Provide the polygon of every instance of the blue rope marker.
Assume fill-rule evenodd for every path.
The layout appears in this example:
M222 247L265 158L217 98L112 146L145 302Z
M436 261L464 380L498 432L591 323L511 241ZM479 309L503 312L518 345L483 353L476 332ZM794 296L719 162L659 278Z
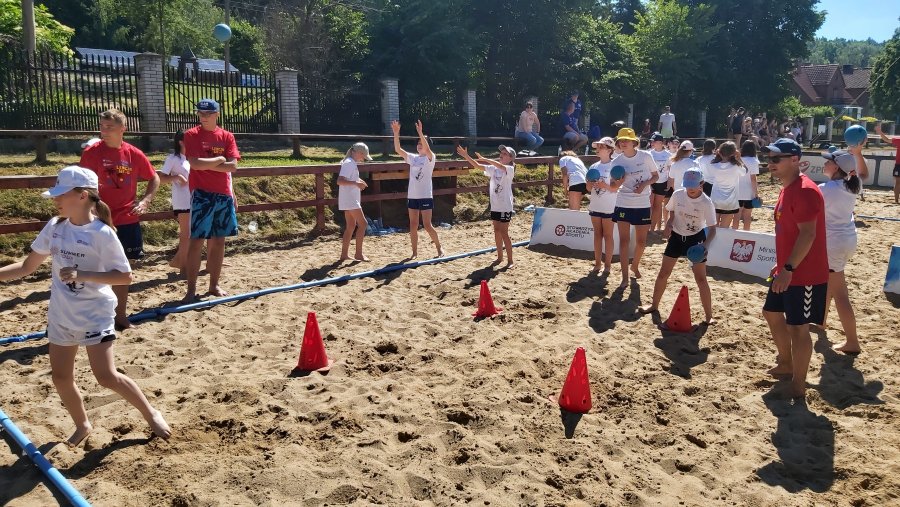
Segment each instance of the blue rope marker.
M252 292L176 306L151 309L129 316L129 321L134 323L166 316L173 313L179 313L207 308L226 303L254 298L270 294L340 283L366 277L382 275L397 271L454 260L496 251L496 246L484 249L437 258L401 264L385 266L374 270L289 285L273 287ZM22 335L16 335L0 339L0 345L39 339L46 337L46 330ZM526 246L530 241L522 241L511 244L513 247Z
M50 481L66 498L73 506L80 507L90 507L90 504L43 455L32 442L28 439L2 410L0 410L0 425L22 449L27 456L31 459L40 470Z

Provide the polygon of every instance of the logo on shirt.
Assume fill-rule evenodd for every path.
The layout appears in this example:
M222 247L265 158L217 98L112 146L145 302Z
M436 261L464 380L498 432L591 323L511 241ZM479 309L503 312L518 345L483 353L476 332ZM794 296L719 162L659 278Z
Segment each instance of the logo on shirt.
M755 241L747 240L735 239L730 254L730 259L736 262L746 263L751 261L755 248Z
M207 152L211 156L222 156L225 152L225 148L221 146L213 145L207 142L202 142L201 145L203 150Z

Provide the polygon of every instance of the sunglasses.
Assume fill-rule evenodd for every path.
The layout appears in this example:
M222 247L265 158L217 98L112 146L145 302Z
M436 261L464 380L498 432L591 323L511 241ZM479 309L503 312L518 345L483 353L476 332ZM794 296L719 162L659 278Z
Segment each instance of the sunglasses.
M786 159L791 157L791 155L782 155L778 156L769 156L769 162L772 163L777 163L781 161L782 159Z

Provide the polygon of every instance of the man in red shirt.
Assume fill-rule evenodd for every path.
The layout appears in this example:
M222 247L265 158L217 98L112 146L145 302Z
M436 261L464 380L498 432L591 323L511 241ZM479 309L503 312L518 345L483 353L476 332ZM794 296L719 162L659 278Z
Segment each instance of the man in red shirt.
M236 235L238 230L231 175L237 168L237 161L241 158L233 135L216 124L220 109L218 102L211 99L201 99L196 107L201 124L184 132L184 153L190 165L189 187L191 191L191 234L186 271L187 289L185 300L190 301L196 299L196 284L201 261L203 242L207 243L207 269L210 277L208 295L220 297L228 294L218 286L224 259L225 237Z
M782 138L761 149L769 155L768 167L774 177L780 180L783 186L777 201L774 214L777 265L772 268L773 279L764 304L763 312L778 350L777 365L768 372L774 376L791 376L790 397L805 397L806 379L812 352L812 342L809 330L809 323L821 325L824 320L827 285L829 274L826 246L824 199L819 187L800 170L801 147L794 140Z
M893 188L895 204L900 204L900 137L893 137L885 135L882 130L881 124L880 123L875 126L875 131L881 138L885 142L894 146L897 150L895 156L895 165L893 169L894 184Z
M95 172L98 176L100 197L111 209L113 224L128 259L140 259L143 254L142 234L139 222L141 214L146 212L160 184L160 179L144 153L139 149L123 140L126 124L126 117L121 111L110 109L100 114L100 135L101 141L86 147L82 154L79 165ZM115 321L118 330L132 327L126 315L129 285L113 285L112 288L118 299ZM136 202L138 180L148 181L143 198Z

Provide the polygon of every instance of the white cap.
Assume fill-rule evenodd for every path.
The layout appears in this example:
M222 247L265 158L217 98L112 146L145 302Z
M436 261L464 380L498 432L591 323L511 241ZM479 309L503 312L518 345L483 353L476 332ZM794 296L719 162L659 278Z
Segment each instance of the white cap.
M76 188L99 188L97 175L89 169L77 166L68 166L59 172L55 186L42 193L42 197L49 198L57 197Z
M366 160L371 161L374 159L370 156L369 147L365 143L359 142L352 145L351 148L352 151L360 153L364 153Z
M599 145L604 145L610 147L611 149L615 149L615 142L613 138L609 137L604 137L596 141L592 142L591 146L595 148Z
M693 143L689 140L683 140L679 147L679 151L682 150L689 150L693 151L694 147Z
M503 152L505 151L510 157L514 159L516 157L516 153L514 149L511 147L503 145L498 146L498 151L502 153Z

